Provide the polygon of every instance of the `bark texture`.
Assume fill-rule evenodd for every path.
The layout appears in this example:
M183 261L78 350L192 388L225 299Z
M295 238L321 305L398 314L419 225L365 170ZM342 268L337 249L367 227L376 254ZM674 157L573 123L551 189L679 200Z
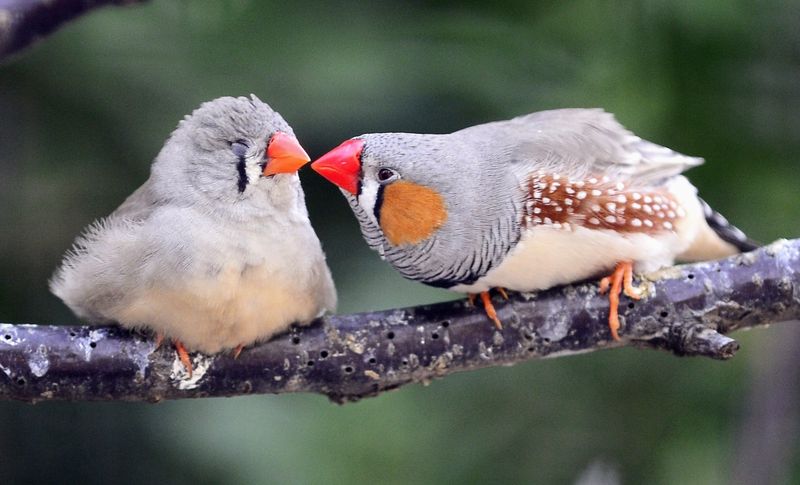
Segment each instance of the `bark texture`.
M800 319L800 240L780 241L761 249L724 260L674 267L637 279L646 296L636 303L624 297L620 306L622 342L611 341L607 324L608 303L592 281L529 294L512 294L509 302L495 302L505 329L497 331L479 308L471 308L464 300L417 307L329 317L244 351L237 360L226 354L210 355L192 354L195 373L189 378L169 345L156 349L153 339L113 326L88 326L0 325L0 399L35 400L135 400L140 401L263 393L320 392L338 403L355 400L414 382L423 382L455 372L624 346L650 347L668 350L676 354L728 359L738 350L738 343L724 334L743 328Z

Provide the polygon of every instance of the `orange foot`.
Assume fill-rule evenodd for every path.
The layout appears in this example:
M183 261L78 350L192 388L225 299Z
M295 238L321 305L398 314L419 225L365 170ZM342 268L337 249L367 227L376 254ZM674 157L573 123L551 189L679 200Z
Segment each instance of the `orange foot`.
M619 296L622 291L629 297L638 301L641 297L639 290L632 286L632 270L633 264L629 261L618 262L613 273L600 281L600 293L605 294L610 288L609 299L610 306L609 311L609 327L613 339L619 341L618 330L620 327L618 311L619 301Z
M502 324L497 315L494 307L491 301L491 297L489 291L479 293L479 295L483 304L486 315L491 319L498 330L502 330ZM471 305L474 305L476 294L468 294L469 301ZM498 289L506 300L508 298L504 289L498 287Z
M193 374L193 369L191 361L188 353L184 346L181 342L177 340L173 340L173 343L180 359L187 371L189 379Z
M240 344L232 351L232 355L234 359L238 359L238 358L242 351L244 347L244 344Z

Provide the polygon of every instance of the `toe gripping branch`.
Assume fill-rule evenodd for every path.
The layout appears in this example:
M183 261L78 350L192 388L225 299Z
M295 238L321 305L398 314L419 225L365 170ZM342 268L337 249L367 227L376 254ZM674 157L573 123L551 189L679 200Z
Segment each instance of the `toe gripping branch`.
M499 330L503 329L502 323L498 317L495 308L491 301L491 296L489 291L485 291L478 294L480 297L484 307L484 310L489 319L493 322L495 327ZM500 287L495 288L505 300L508 300L508 295L504 288ZM475 303L476 294L468 294L468 298L471 305Z
M622 261L617 264L612 274L601 279L599 292L603 294L608 293L609 305L609 312L608 323L612 338L616 341L620 340L618 331L620 327L619 316L619 297L622 293L635 300L641 300L640 290L633 286L633 263L629 261ZM468 294L470 304L474 306L477 295L480 298L487 316L498 330L502 330L503 326L492 303L489 290L476 294ZM498 287L496 289L504 299L508 300L508 296L504 288Z
M625 295L635 300L640 300L641 297L640 290L632 286L633 272L633 264L629 261L618 262L612 274L601 279L599 291L602 295L608 292L609 304L609 328L613 339L619 342L620 338L618 332L620 326L618 309L619 305L619 295L624 291Z

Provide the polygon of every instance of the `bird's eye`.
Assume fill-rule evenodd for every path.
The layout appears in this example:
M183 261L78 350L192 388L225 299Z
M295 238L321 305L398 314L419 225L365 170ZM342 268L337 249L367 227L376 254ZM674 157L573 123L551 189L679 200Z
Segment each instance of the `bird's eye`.
M382 184L387 184L399 178L399 174L394 170L386 168L381 168L377 173L377 180Z
M248 144L243 140L238 140L231 143L230 147L235 156L239 158L244 158L246 155L249 148Z

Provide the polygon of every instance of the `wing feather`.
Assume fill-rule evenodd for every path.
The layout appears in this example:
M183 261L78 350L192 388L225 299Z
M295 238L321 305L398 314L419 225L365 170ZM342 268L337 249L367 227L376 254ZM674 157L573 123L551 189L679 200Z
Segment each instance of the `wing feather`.
M509 120L481 125L463 130L462 133L474 139L475 131L486 131L485 136L500 137L508 152L509 158L523 174L540 171L563 174L578 179L587 177L607 175L611 178L638 184L656 185L690 168L704 163L702 158L687 156L670 149L640 138L621 125L611 114L600 109L560 109L534 113Z

